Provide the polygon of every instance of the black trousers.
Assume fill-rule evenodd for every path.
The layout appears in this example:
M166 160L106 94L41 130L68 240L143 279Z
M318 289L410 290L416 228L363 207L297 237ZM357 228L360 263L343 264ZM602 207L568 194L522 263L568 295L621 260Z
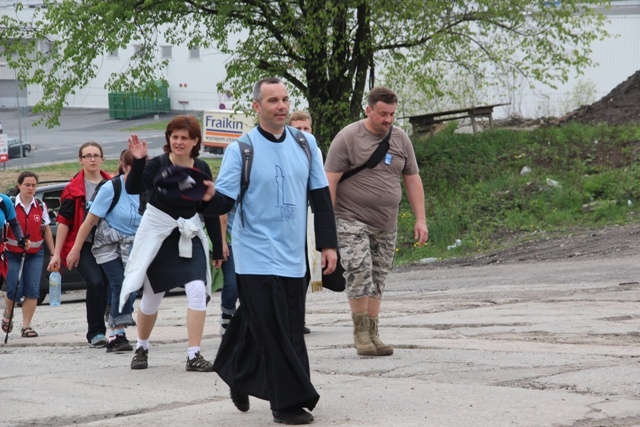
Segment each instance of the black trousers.
M214 362L214 369L225 382L235 391L244 393L270 402L272 410L280 410L294 406L303 407L312 411L320 397L311 383L308 356L303 334L304 320L305 279L263 275L236 275L236 280L240 304L224 335Z

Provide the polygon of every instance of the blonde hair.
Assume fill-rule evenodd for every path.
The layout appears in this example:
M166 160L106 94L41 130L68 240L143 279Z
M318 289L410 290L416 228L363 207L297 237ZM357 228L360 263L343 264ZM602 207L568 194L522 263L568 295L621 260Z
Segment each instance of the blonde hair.
M291 114L289 118L288 123L291 125L292 122L297 121L303 121L308 120L311 125L312 123L312 119L310 115L310 114L305 111L304 111L299 110L292 113Z

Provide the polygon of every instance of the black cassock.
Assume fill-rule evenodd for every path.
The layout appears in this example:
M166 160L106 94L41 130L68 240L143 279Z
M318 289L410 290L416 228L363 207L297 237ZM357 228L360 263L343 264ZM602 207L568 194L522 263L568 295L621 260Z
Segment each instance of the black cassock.
M303 278L290 278L275 276L253 275L236 275L236 280L240 304L229 324L221 342L214 364L214 370L234 391L270 401L272 410L280 410L297 405L312 411L320 398L310 380L309 361L303 333L305 304L304 299L306 288Z

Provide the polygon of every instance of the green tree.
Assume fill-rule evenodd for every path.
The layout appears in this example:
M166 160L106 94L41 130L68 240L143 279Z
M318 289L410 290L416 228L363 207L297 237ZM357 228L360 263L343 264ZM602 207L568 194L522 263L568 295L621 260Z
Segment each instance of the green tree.
M253 83L264 76L279 76L289 83L293 94L306 97L319 139L327 143L342 126L361 117L364 93L376 83L376 71L383 71L399 86L409 82L419 90L434 97L444 94L443 83L450 75L466 75L479 82L494 78L487 70L487 63L502 73L507 71L549 84L566 80L572 70L581 70L592 64L589 46L595 40L608 36L602 25L604 18L598 8L608 5L606 0L565 0L558 2L535 0L405 0L394 2L374 0L119 0L61 0L47 2L28 23L20 21L18 14L4 15L0 21L0 41L10 66L18 71L19 80L42 87L43 98L34 107L35 111L48 113L47 124L55 127L66 97L95 77L99 69L97 58L133 43L144 47L131 58L128 68L111 76L107 87L112 91L139 90L153 80L162 80L162 70L166 63L157 53L160 32L170 44L217 48L233 55L226 67L227 77L218 89L248 96ZM37 49L38 44L48 40L54 44L48 53Z

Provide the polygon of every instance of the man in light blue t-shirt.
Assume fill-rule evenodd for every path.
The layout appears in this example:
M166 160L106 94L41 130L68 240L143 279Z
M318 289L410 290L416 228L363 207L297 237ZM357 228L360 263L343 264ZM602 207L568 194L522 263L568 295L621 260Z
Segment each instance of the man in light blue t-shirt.
M253 161L250 174L250 184L238 205L232 231L235 268L240 304L225 333L213 368L230 387L233 402L241 412L249 409L249 395L270 401L274 421L287 424L309 424L314 417L304 409L312 410L320 397L311 383L308 356L304 340L305 248L308 199L314 204L317 249L322 253L322 265L327 275L335 269L337 240L333 208L322 160L314 136L305 132L311 155L309 159L294 137L297 130L285 127L289 113L289 96L285 86L279 79L269 78L256 83L253 93L253 107L257 114L259 125L242 138L253 146ZM216 184L216 190L234 201L240 193L241 172L243 163L239 146L236 141L226 149Z

